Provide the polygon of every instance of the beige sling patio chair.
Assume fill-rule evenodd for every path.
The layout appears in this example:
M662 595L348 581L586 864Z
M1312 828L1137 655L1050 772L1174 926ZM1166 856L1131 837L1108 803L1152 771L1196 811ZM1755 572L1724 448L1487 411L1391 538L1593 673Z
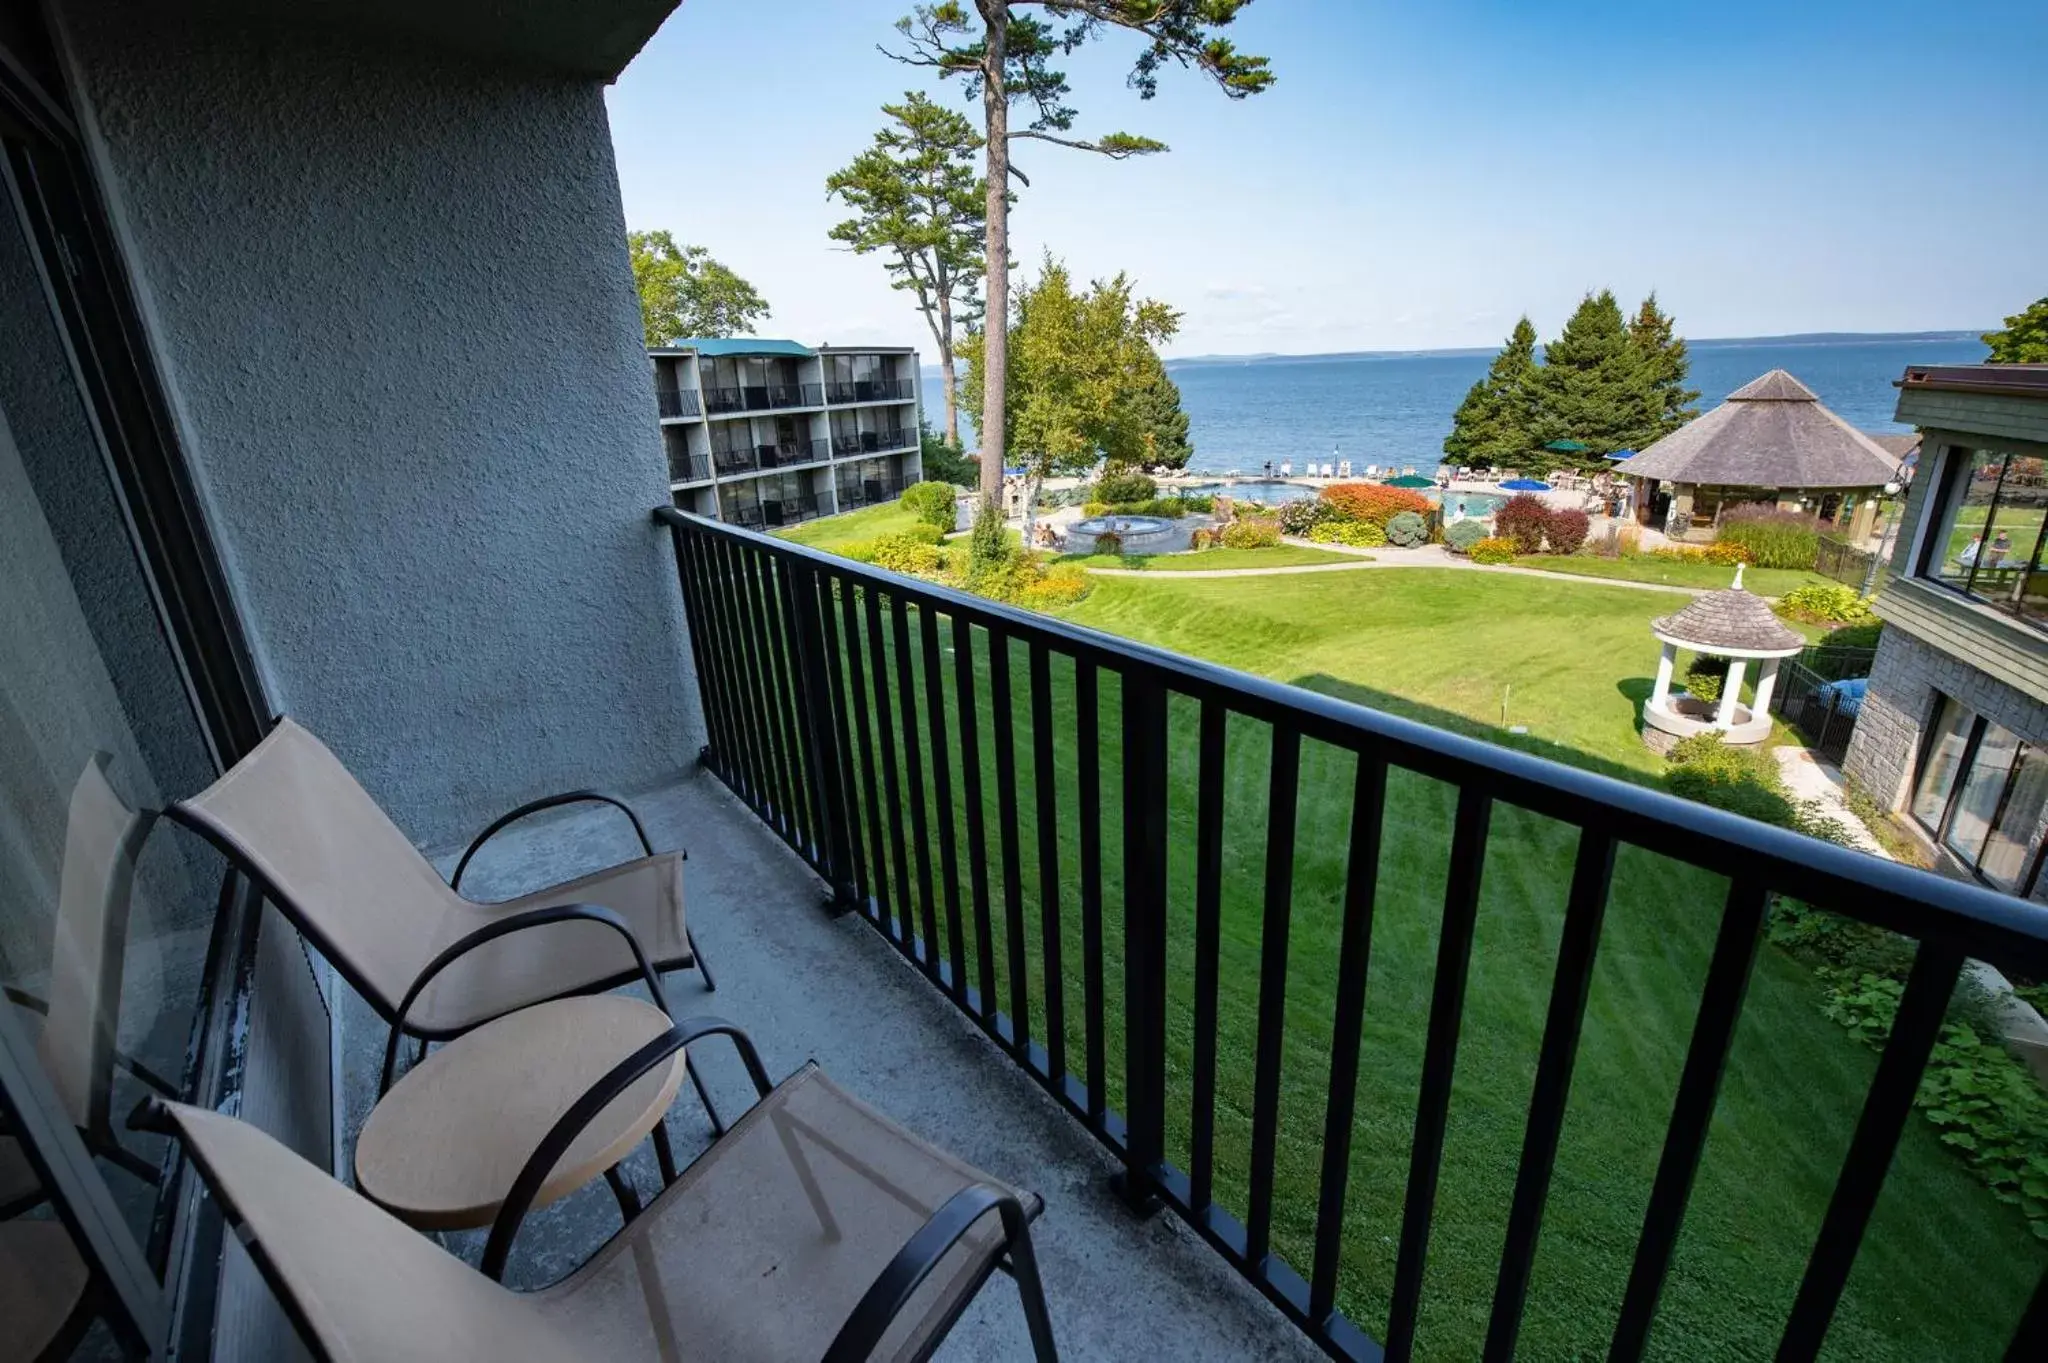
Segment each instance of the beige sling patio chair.
M255 1129L225 1116L182 1105L156 1104L145 1123L175 1132L315 1358L410 1362L478 1357L508 1363L566 1360L695 1359L737 1362L927 1358L996 1268L1009 1270L1018 1284L1034 1352L1041 1363L1057 1358L1028 1228L1041 1205L923 1141L847 1094L811 1064L772 1089L745 1034L712 1018L681 1023L615 1068L567 1113L534 1151L491 1231L480 1272L463 1263ZM496 1282L527 1204L587 1119L684 1043L715 1033L734 1039L761 1099L587 1263L551 1288L519 1294Z
M715 984L683 922L682 852L655 853L638 816L624 801L592 790L573 791L527 803L494 821L470 846L446 882L330 751L309 731L285 717L254 749L207 790L171 806L166 815L198 832L244 870L393 1028L386 1083L400 1035L440 1041L529 1004L645 979L661 1003L655 972L696 966L710 990ZM473 901L458 892L462 875L484 842L512 823L539 811L578 802L603 802L626 813L646 856L498 904Z
M151 1184L158 1179L158 1167L117 1140L110 1116L117 1067L163 1095L178 1096L173 1085L117 1049L116 1032L135 859L156 815L130 809L107 779L111 754L94 752L73 788L68 810L46 998L9 984L4 990L7 1001L35 1016L34 1045L64 1117L76 1127L90 1153ZM0 1219L12 1218L42 1200L44 1192L17 1140L0 1128Z

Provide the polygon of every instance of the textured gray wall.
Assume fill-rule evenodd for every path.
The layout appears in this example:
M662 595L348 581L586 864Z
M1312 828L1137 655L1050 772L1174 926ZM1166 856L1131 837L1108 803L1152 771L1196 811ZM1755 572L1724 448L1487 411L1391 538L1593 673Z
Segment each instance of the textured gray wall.
M257 648L280 704L327 740L417 841L444 842L511 801L571 784L649 782L695 753L701 728L673 568L646 512L667 499L667 480L623 237L622 215L600 86L315 37L282 39L179 16L136 0L87 0L64 8L61 20L183 429Z

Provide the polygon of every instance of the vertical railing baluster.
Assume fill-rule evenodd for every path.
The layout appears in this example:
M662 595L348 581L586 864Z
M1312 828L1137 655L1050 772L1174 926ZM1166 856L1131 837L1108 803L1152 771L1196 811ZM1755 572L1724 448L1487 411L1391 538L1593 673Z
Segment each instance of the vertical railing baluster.
M1213 1198L1215 1103L1217 1062L1220 925L1227 714L1223 702L1210 696L1201 701L1198 746L1193 1026L1193 1056L1190 1168L1190 1201L1198 1217L1205 1214Z
M2004 1363L2037 1363L2048 1354L2048 1270L2044 1270L2004 1354Z
M850 707L853 711L858 736L862 813L867 836L868 879L863 885L862 912L878 923L887 911L889 888L884 842L888 814L879 800L862 643L861 612L857 597L864 598L873 591L871 586L845 583L840 600Z
M730 785L736 785L730 706L719 665L715 629L710 620L708 588L694 554L699 532L683 523L669 525L679 584L683 596L693 661L705 713L707 737L705 758L712 770Z
M756 549L753 554L758 577L762 632L772 680L772 700L779 721L787 758L787 791L795 845L801 850L815 842L815 817L809 802L808 764L791 647L792 625L784 601L785 584L792 568L764 550Z
M960 899L958 849L955 836L955 814L950 776L951 754L945 710L945 676L941 663L937 611L928 605L920 609L920 629L939 850L946 919L946 948L950 979L949 991L964 1005L966 994L962 911Z
M1125 1166L1117 1181L1118 1192L1133 1209L1147 1212L1159 1205L1158 1170L1164 1160L1167 933L1167 698L1157 679L1135 668L1122 675L1124 838L1123 848L1126 1100Z
M1253 1272L1264 1275L1270 1244L1286 1003L1289 933L1291 920L1298 805L1300 733L1278 723L1272 731L1259 994L1254 1072L1254 1093L1248 1214L1246 1224L1247 1261Z
M918 696L914 681L906 601L899 595L892 602L892 621L897 680L897 700L901 719L906 797L909 807L918 904L923 939L921 951L910 933L905 933L916 959L935 983L940 976L931 842L924 793L923 765L917 712ZM907 902L902 909L907 924L911 920L911 907Z
M759 661L764 717L770 731L776 757L775 792L785 838L796 844L804 835L799 811L800 757L789 729L788 715L783 703L786 690L775 642L776 633L770 603L773 594L763 577L771 570L764 554L750 546L741 546L743 579L747 586L747 615Z
M1098 680L1095 662L1077 657L1075 666L1077 760L1086 1053L1087 1116L1091 1125L1101 1131L1107 1111L1105 989L1102 905L1100 744Z
M1627 1363L1642 1356L1694 1181L1766 916L1768 893L1761 883L1739 876L1730 885L1664 1145L1609 1354L1611 1363Z
M727 698L732 730L731 747L725 755L728 765L726 774L740 797L758 810L764 805L753 746L752 696L747 692L742 664L742 646L730 627L730 603L734 585L725 567L722 541L705 536L695 537L690 552L704 588L705 617L714 651L713 663Z
M784 605L788 614L795 672L794 692L804 725L803 743L807 770L816 864L832 889L833 905L850 905L855 894L848 826L835 721L840 712L839 698L828 671L820 614L829 617L829 588L823 584L821 573L808 563L792 560L784 564Z
M858 761L848 724L849 703L838 613L834 609L835 600L849 605L854 585L835 574L820 573L819 617L822 628L822 643L830 692L840 783L840 807L843 812L846 849L850 862L851 896L834 907L835 911L854 909L866 901L868 878L862 828L865 821L859 788Z
M1776 1355L1780 1363L1804 1363L1819 1354L1889 1170L1963 966L1964 956L1954 949L1922 941L1917 951L1888 1037Z
M1588 828L1581 833L1557 959L1483 1358L1505 1363L1513 1358L1569 1093L1614 864L1616 844L1611 835Z
M1460 787L1426 1042L1420 1095L1411 1146L1410 1165L1385 1353L1390 1363L1405 1363L1412 1355L1449 1107L1491 810L1491 799L1473 786Z
M1066 1073L1064 993L1062 954L1058 843L1059 829L1049 650L1034 640L1029 653L1029 677L1033 726L1034 772L1041 924L1044 1014L1044 1044L1047 1055L1047 1080L1055 1095L1063 1095Z
M759 783L756 808L777 832L787 835L787 809L782 803L779 748L775 742L771 706L770 684L759 657L757 633L752 625L758 614L752 604L751 578L745 566L743 546L727 542L720 543L732 591L729 600L729 612L742 661L741 680L748 694L758 765Z
M1340 1271L1365 1000L1385 805L1387 769L1384 759L1362 752L1357 761L1337 973L1337 985L1309 1309L1310 1320L1320 1326L1334 1310Z
M963 795L973 920L975 929L976 975L980 1019L992 1029L998 1005L995 980L992 911L987 869L987 849L982 787L982 770L978 736L979 724L972 627L964 616L954 617L954 649L959 706Z
M1028 1065L1030 1036L1028 978L1025 959L1026 938L1023 912L1014 729L1007 635L998 628L988 629L992 724L995 752L1003 899L1006 930L1005 947L1011 1030L1010 1041L1019 1059Z
M870 677L883 776L884 806L879 815L890 839L892 899L882 905L880 924L907 954L914 938L912 891L904 829L904 812L900 788L898 752L888 695L889 668L885 659L884 630L879 593L871 587L865 605Z

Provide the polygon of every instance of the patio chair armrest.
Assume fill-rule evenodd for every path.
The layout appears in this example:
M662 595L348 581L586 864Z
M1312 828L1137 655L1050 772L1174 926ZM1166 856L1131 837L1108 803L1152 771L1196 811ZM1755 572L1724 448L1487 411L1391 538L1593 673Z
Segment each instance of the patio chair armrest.
M592 921L610 927L626 940L655 1004L665 1013L670 1011L659 980L631 927L613 910L593 904L571 904L542 907L507 914L464 936L436 955L414 979L393 1016L379 1091L380 1096L390 1088L406 1014L426 985L446 968L474 948L517 931L571 921Z
M592 789L578 789L544 797L519 806L496 819L473 840L459 861L451 879L451 888L459 890L461 879L469 863L486 842L509 825L533 814L553 808L579 803L602 803L616 808L627 816L646 856L654 856L654 850L644 826L636 811L621 798Z
M968 1185L948 1199L900 1249L853 1309L824 1355L824 1363L861 1363L869 1358L907 1301L964 1235L992 1209L1000 1212L1006 1244L1014 1250L1022 1243L1022 1256L1029 1256L1028 1218L1017 1196L985 1182Z

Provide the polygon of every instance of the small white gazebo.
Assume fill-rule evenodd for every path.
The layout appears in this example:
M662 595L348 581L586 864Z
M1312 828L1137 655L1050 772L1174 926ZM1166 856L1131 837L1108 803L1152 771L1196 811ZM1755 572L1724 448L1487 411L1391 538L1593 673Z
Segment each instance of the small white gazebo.
M1732 588L1701 594L1678 613L1654 620L1651 628L1662 647L1652 694L1644 706L1644 741L1655 750L1666 751L1681 738L1713 730L1722 731L1729 745L1761 744L1771 733L1770 703L1780 660L1801 651L1805 640L1778 620L1764 600L1742 588L1742 568L1738 566ZM1676 652L1680 647L1729 659L1728 673L1717 705L1711 706L1671 687ZM1759 663L1754 699L1747 707L1739 701L1751 659Z

